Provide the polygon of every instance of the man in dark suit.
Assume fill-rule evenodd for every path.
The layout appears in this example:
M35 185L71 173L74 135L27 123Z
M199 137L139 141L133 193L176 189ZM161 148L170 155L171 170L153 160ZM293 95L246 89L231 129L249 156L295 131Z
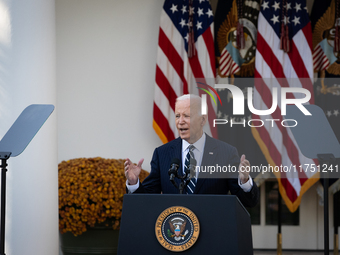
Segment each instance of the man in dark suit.
M203 132L203 127L207 120L207 115L201 115L201 98L194 95L185 95L177 98L175 108L176 126L180 137L161 146L155 149L151 163L151 171L149 176L141 184L138 178L142 167L143 159L141 159L136 166L128 158L125 163L125 173L127 180L126 184L128 192L133 193L160 193L175 194L179 192L170 181L168 171L174 157L180 159L179 173L184 173L189 161L194 158L197 166L195 175L191 180L186 191L189 194L228 194L229 190L232 195L237 195L244 206L251 207L257 204L259 197L258 188L249 175L249 170L250 164L243 154L240 160L236 148L228 144L210 137ZM217 173L218 167L227 171ZM207 172L207 167L214 171ZM237 176L233 175L236 169ZM176 180L178 185L180 180Z

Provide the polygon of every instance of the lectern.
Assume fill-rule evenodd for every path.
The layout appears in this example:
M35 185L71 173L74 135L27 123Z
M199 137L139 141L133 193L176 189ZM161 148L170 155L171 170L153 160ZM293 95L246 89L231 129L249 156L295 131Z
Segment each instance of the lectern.
M150 255L169 254L223 254L244 255L253 254L252 236L250 216L236 196L232 195L183 195L175 194L171 195L165 194L125 194L124 198L118 249L118 254L146 254Z

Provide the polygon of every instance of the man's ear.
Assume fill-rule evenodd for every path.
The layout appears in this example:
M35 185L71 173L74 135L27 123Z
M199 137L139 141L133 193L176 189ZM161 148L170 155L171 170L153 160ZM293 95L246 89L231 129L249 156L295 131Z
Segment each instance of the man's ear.
M207 115L202 115L202 126L204 126L207 120Z

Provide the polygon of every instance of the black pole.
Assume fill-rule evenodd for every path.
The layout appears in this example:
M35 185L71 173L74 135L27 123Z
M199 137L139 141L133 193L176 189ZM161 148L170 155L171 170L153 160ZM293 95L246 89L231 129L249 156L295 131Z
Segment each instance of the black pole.
M338 213L340 212L339 207L340 209L340 191L339 191L335 193L333 197L333 210L334 226L334 234L338 234L338 228L340 224L339 219Z
M325 166L324 165L326 166L326 171L322 171L320 178L324 179L323 180L324 192L324 253L325 255L329 255L329 204L328 196L329 182L329 176L328 169L330 165L330 163L334 161L334 159L335 159L333 154L317 154L317 155L319 162L323 163L319 165Z
M6 170L7 164L7 159L1 159L1 205L1 214L0 225L1 223L0 232L0 255L5 255L5 216L6 196L6 176L7 168Z
M282 223L281 219L282 203L282 197L279 190L278 191L278 212L277 216L278 226L277 243L277 255L282 255L282 235L281 230Z
M340 254L339 253L338 251L339 247L338 234L339 220L339 214L338 216L340 205L340 191L339 191L335 193L333 197L333 210L334 228L334 250L333 254L336 255Z
M325 255L329 255L329 221L328 204L328 194L329 182L327 173L325 173L324 184L324 253ZM328 167L328 164L327 165Z
M282 203L282 197L279 191L278 192L278 233L281 234L281 230L282 224L281 219Z

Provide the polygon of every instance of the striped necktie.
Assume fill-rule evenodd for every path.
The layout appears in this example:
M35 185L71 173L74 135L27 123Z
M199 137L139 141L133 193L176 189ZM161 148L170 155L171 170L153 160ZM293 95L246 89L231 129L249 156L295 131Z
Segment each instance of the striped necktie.
M193 151L196 148L192 145L190 145L189 148L189 150L186 156L185 163L185 170L189 168L190 166L190 161L195 158ZM193 194L195 190L196 183L196 179L195 176L192 176L192 177L186 188L187 192L187 194Z

